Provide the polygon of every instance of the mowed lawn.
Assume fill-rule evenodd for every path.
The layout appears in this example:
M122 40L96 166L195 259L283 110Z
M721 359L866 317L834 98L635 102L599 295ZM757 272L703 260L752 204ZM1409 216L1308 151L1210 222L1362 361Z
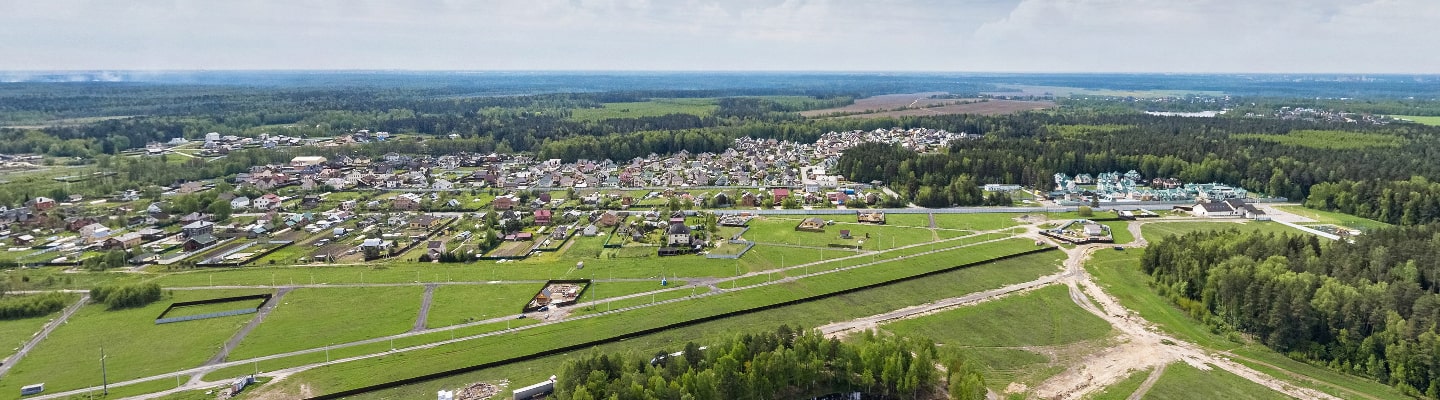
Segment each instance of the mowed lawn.
M436 288L426 326L430 328L435 328L510 315L517 315L534 294L542 288L544 284L482 284L480 285L442 285Z
M1277 399L1289 399L1290 397L1258 384L1217 368L1203 371L1184 363L1172 363L1143 398L1150 399L1253 399L1260 400Z
M1225 231L1233 229L1242 232L1258 231L1291 234L1306 234L1303 232L1275 222L1265 221L1249 221L1244 223L1222 222L1176 222L1150 223L1143 226L1141 231L1144 238L1149 242L1153 244L1169 236L1202 231Z
M44 316L0 321L0 359L7 358L15 353L17 349L39 332L48 321L59 316L63 311L63 309ZM66 301L67 307L79 299L79 295L70 295Z
M411 329L415 323L422 300L423 287L418 286L398 287L326 288L304 288L296 289L283 297L278 305L255 330L250 333L230 355L229 359L234 360L319 347L403 333Z
M1313 209L1301 206L1275 206L1280 210L1311 219L1319 223L1337 225L1364 230L1367 230L1391 226L1390 224L1342 213L1325 211Z
M63 326L58 328L15 366L0 384L2 393L18 393L20 386L45 382L47 392L77 389L101 384L100 369L100 350L104 347L109 380L113 382L164 373L198 366L218 352L223 343L251 318L250 314L158 325L154 323L155 318L173 302L263 293L256 290L197 290L169 292L166 297L147 306L113 311L100 304L85 305Z
M867 250L883 250L895 247L934 241L935 235L928 229L913 227L863 224L853 223L842 223L845 216L821 216L835 220L837 224L825 226L824 232L796 231L796 227L803 218L784 216L772 216L753 220L749 222L750 229L742 236L747 240L763 243L819 247L826 247L832 244L843 244L852 245L864 240L863 248ZM852 239L841 239L840 234L841 230L849 230ZM869 233L869 240L864 239Z
M937 228L972 230L995 230L1020 225L1014 220L1023 214L1009 213L978 213L976 214L935 214Z

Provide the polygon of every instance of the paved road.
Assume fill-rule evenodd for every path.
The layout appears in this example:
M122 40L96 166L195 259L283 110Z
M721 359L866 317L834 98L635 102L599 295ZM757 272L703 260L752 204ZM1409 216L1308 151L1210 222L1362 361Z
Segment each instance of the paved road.
M240 344L247 335L263 322L266 316L278 306L284 296L294 289L289 287L285 287L279 289L260 309L245 326L238 331L225 343L220 351L203 365L214 365L222 362L227 358L229 353Z
M438 285L432 283L425 285L425 289L423 294L421 307L415 323L410 332L419 332L425 330L428 317L432 303L434 293Z
M77 311L89 301L90 297L88 293L81 297L78 301L65 309L60 316L47 324L44 328L21 347L16 354L8 358L0 367L0 377L3 377L12 367L20 361L36 346L52 332L61 325L62 325Z

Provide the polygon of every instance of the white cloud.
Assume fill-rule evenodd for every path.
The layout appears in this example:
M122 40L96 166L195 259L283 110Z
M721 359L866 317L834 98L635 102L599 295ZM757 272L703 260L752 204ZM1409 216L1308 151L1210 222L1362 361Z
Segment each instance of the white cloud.
M1440 53L1426 51L1432 38L1440 37L1440 3L1429 0L966 0L732 0L248 0L218 2L178 0L0 0L0 69L382 69L893 70L1078 71L1253 71L1440 72Z

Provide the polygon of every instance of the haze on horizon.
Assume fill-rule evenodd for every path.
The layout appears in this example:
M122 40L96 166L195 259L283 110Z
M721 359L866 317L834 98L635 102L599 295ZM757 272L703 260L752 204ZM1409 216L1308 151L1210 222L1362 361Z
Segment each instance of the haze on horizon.
M310 69L680 71L864 71L1302 73L1440 73L1440 52L1429 51L1440 32L1440 2L1429 0L906 0L884 1L806 0L414 0L246 0L223 2L140 0L0 0L0 70L297 70Z

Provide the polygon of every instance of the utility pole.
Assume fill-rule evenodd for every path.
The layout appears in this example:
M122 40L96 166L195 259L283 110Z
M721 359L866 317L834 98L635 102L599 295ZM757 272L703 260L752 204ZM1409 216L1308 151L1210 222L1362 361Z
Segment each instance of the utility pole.
M102 390L104 395L108 396L108 372L106 368L106 358L103 347L99 348L101 354L100 361L102 365Z

